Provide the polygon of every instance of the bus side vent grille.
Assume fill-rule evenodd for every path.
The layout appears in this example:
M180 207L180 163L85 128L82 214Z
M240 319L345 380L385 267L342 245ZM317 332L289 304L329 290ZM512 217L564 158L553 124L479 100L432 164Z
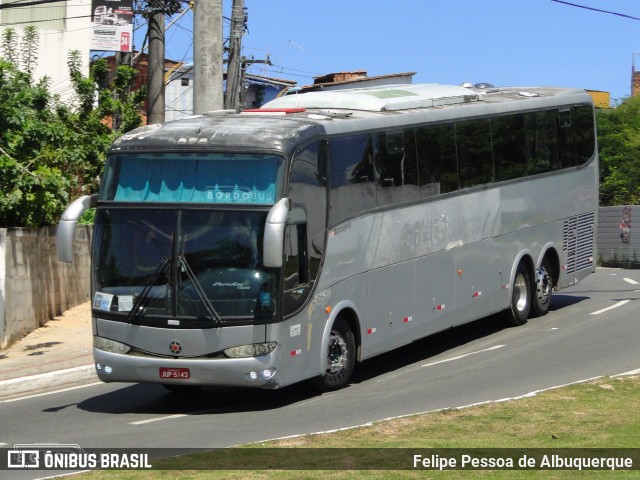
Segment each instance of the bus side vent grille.
M563 248L564 256L566 260L565 273L570 274L586 269L592 268L594 259L594 250L593 252L595 226L594 227L595 213L588 213L577 216L568 218L564 220L563 236Z

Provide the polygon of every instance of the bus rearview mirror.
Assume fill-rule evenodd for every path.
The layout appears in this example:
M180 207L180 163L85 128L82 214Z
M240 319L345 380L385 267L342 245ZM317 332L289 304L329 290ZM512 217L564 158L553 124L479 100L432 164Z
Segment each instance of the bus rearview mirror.
M289 213L289 198L281 198L270 210L267 216L265 227L263 243L263 266L270 268L281 268L283 264L284 233Z

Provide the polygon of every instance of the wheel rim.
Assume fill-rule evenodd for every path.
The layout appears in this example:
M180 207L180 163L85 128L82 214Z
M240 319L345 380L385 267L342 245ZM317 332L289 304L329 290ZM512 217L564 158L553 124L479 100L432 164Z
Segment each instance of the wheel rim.
M537 272L536 278L537 292L537 299L540 306L545 307L549 304L551 299L552 293L552 283L549 274L545 268L540 268Z
M515 280L514 285L514 290L513 294L514 302L515 307L518 312L524 312L526 309L528 301L527 296L527 286L525 277L521 274L518 274Z
M347 345L342 335L336 331L332 331L330 336L328 348L327 369L327 374L334 375L343 371L348 360L348 352Z

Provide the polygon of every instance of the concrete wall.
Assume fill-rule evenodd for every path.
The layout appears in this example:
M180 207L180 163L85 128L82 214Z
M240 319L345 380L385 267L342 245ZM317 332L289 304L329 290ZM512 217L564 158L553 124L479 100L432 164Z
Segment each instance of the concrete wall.
M599 216L597 242L598 256L598 264L604 266L628 268L640 268L640 205L605 207L600 208Z
M48 227L37 229L14 228L10 229L0 229L0 349L5 348L30 332L44 325L49 320L72 307L88 300L90 293L90 250L92 227L78 226L75 231L73 264L59 263L56 256L56 227Z

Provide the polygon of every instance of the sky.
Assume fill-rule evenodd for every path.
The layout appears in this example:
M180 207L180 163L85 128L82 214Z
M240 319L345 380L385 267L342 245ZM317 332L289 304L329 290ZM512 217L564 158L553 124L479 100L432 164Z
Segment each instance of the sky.
M298 81L298 85L311 85L314 76L343 71L366 70L369 76L409 72L416 72L412 82L451 84L488 82L497 86L563 86L610 92L612 101L629 96L633 63L640 71L640 0L570 0L575 4L629 16L636 19L576 7L549 0L244 0L248 11L248 31L243 38L243 55L257 59L270 58L273 66L253 65L248 72L269 77ZM166 56L173 60L192 61L192 12L187 12L166 33ZM223 15L230 17L232 0L223 0ZM230 22L225 21L225 36ZM140 48L140 37L135 47Z

